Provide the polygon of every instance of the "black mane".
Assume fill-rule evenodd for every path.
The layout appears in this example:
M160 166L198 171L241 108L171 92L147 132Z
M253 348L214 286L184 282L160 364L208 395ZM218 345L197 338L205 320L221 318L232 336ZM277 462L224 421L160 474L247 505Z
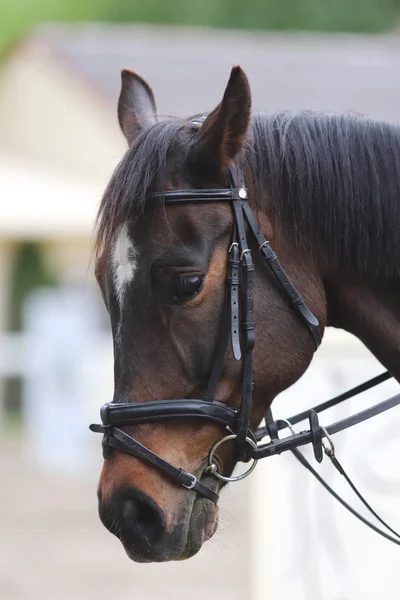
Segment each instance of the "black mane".
M141 133L119 163L105 191L99 210L97 218L97 229L95 247L97 254L112 243L117 232L122 224L130 219L134 219L143 212L146 201L150 193L163 190L168 162L175 147L188 125L187 121L179 119L170 119L165 121L161 121Z
M246 170L250 168L260 204L265 203L265 210L275 223L301 247L306 247L333 267L390 278L400 276L400 126L352 115L305 112L296 113L272 112L255 114L253 118L249 143L240 160ZM139 136L117 168L105 194L99 213L97 243L98 248L110 242L121 223L142 211L149 192L162 189L167 165L176 144L182 143L184 131L191 125L186 121L172 119L157 124Z
M294 237L299 247L311 248L317 257L323 258L333 267L387 277L397 277L400 273L400 131L399 126L354 115L304 112L294 113L260 113L253 118L252 139L248 159L259 191L267 201L267 212L287 235Z

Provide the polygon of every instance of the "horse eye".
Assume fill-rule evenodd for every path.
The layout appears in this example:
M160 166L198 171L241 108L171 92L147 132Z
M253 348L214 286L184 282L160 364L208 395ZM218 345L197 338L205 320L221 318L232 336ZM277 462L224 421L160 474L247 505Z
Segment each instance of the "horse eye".
M186 274L176 274L173 280L172 293L174 302L182 302L190 299L196 296L200 291L203 285L204 278L202 275Z

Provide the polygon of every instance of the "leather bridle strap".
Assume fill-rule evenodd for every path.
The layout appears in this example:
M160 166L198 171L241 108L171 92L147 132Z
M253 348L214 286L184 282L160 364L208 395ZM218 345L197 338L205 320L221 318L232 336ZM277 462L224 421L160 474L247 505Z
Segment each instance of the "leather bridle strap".
M243 357L242 394L238 420L235 432L237 436L237 443L244 443L248 434L250 419L251 406L253 383L253 350L255 341L254 332L254 266L251 254L247 241L245 225L241 200L235 199L233 203L234 215L237 232L240 253L241 273L242 278L240 284L242 303L242 318L241 325Z
M275 439L277 439L277 432L288 427L288 421L292 426L308 419L311 411L318 413L318 414L336 406L348 399L352 398L361 393L379 385L393 377L387 370L381 374L327 401L296 414L284 420L273 421L271 410L269 410L266 416L267 426L259 428L256 433L258 441L269 434L272 440L271 429L276 432Z
M325 402L313 407L313 410L318 413L322 412L338 405L344 401L371 389L376 386L394 377L387 371L339 395ZM309 417L310 408L293 416L288 419L292 425L294 425Z
M313 410L307 412L314 416L313 422L310 422L310 429L299 433L293 434L286 438L274 440L266 444L262 444L255 449L249 449L249 454L252 458L259 459L274 455L306 445L313 442L321 428L315 416L318 414ZM326 434L331 435L343 431L355 425L359 424L396 406L400 405L400 393L394 396L355 414L345 418L330 425L324 427ZM291 428L292 424L289 419L276 421L276 428L279 429ZM256 434L257 439L266 434L261 428L261 435L258 431Z
M110 426L95 426L91 425L91 431L100 432L104 434L104 445L123 452L140 459L161 471L171 480L175 483L194 491L215 503L218 501L219 495L208 487L203 484L193 475L180 468L175 467L163 459L133 438L118 428Z
M228 269L229 303L230 332L231 336L232 353L235 360L238 361L241 359L241 353L239 327L239 299L240 277L240 258L239 245L237 241L237 235L235 227L232 243L228 252Z
M221 319L221 327L212 369L207 388L204 400L208 402L213 402L215 398L215 394L223 372L225 361L226 350L231 336L233 354L236 360L240 360L241 354L239 332L239 306L240 266L238 244L236 241L236 227L228 254L228 258L225 299Z
M243 223L244 241L246 240L246 235L244 223L246 221L264 259L279 284L281 289L289 300L291 304L309 330L317 347L321 344L322 336L317 319L309 309L301 295L291 283L277 257L258 225L248 201L247 192L244 181L243 173L235 167L229 170L229 180L231 187L224 189L209 189L175 190L151 194L154 200L162 200L165 205L178 204L233 202L236 225ZM240 205L242 210L237 211L234 204ZM243 236L239 233L239 243ZM242 247L242 252L248 248Z
M364 524L381 536L397 545L400 545L400 535L385 522L372 508L359 493L352 482L346 475L346 480L350 481L350 485L362 502L375 517L380 522L390 531L395 535L393 536L383 531L359 513L340 496L335 491L320 475L312 466L309 462L299 450L297 448L290 450L295 457L317 480L339 503ZM341 473L343 476L344 472L341 467Z
M209 203L222 202L226 203L232 200L233 195L232 194L233 190L229 188L223 189L217 188L215 189L204 189L182 190L175 190L152 194L152 198L162 200L164 204L179 204L202 203Z
M184 399L174 400L167 400L144 402L120 403L112 402L104 404L101 409L101 418L103 425L110 425L116 427L143 424L175 419L183 419L208 420L224 427L234 428L236 424L238 411L237 409L219 402L206 402L201 399Z
M313 337L317 349L322 341L322 335L319 326L318 320L308 308L303 298L290 281L286 273L273 250L258 225L249 204L243 202L242 205L247 222L254 237L257 243L264 260L292 305L301 318Z
M313 410L309 411L310 432L316 460L321 463L323 456L323 451L328 456L333 466L345 480L353 492L376 520L388 530L390 534L382 530L363 516L335 492L332 488L311 465L298 448L299 442L298 437L294 446L285 448L290 450L295 457L341 505L367 526L386 539L400 546L400 534L387 523L373 508L357 488L335 455L335 448L329 434L336 433L375 416L395 406L400 405L400 393L398 395L325 428L320 426L317 412ZM272 431L274 435L271 445L276 447L278 430L288 426L292 433L289 439L293 442L297 436L292 427L291 420L273 421L271 411L269 411L267 421L267 429ZM369 388L389 378L388 373L384 373L347 393L347 397L357 395L363 387ZM332 401L340 400L346 394L342 394ZM327 402L325 408L329 408L329 402ZM321 409L323 404L316 407Z
M343 467L337 458L334 454L327 453L330 459L332 464L335 468L345 479L347 483L358 498L372 515L387 529L398 538L400 539L400 534L389 525L372 507L365 498L359 491L353 482L345 471Z

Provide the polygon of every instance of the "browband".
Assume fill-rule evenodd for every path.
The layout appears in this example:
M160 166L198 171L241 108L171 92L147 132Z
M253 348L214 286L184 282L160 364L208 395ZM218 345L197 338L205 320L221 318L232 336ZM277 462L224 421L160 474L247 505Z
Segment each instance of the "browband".
M234 200L247 199L247 189L243 188L232 188L228 189L200 189L171 191L167 191L159 193L154 193L150 195L150 198L158 198L163 199L165 204L170 204L179 203L177 204L192 203L221 202L226 202L230 200Z

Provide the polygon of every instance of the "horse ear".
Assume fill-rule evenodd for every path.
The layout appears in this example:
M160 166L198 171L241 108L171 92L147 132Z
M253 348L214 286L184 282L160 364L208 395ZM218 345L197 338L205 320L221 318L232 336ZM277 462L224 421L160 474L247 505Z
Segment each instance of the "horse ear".
M118 104L118 116L120 127L130 146L140 132L156 122L156 105L153 93L150 87L145 80L135 73L127 69L123 69L121 73L122 84Z
M231 74L221 102L208 116L198 132L198 142L195 147L204 161L211 162L219 169L229 166L244 145L251 115L251 95L250 86L246 75L240 66L232 67Z

